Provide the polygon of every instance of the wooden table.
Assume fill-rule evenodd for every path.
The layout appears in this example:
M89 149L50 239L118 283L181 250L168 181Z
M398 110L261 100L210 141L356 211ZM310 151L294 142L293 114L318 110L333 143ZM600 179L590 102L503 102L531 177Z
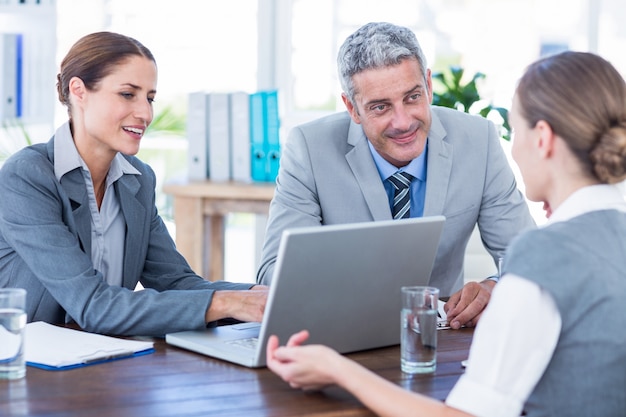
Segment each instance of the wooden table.
M49 371L28 367L26 377L16 381L0 381L0 416L113 416L118 417L219 416L314 416L318 417L359 416L373 416L360 402L346 392L336 387L313 393L305 393L291 388L266 368L250 369L183 350L166 344L163 339L155 339L156 352L148 355L105 363L67 371ZM348 356L387 379L405 388L440 400L444 399L463 372L460 361L466 359L473 332L471 329L439 331L438 363L435 375L407 376L400 371L399 346L356 353Z
M174 217L176 228L176 244L179 251L186 259L194 271L210 280L221 280L224 276L224 250L225 216L230 213L240 212L261 214L267 216L269 209L269 204L274 194L274 183L252 183L248 184L232 182L221 182L201 181L197 182L167 184L162 188L165 193L173 195L174 199Z

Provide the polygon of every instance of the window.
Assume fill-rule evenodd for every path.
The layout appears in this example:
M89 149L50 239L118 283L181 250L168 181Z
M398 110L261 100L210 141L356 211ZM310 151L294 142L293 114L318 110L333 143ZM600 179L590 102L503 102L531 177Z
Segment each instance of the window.
M119 32L137 39L149 48L155 56L159 70L158 92L155 104L157 110L162 105L172 102L186 107L186 93L199 90L216 91L245 90L250 91L256 90L257 60L257 22L258 0L205 1L189 0L166 1L140 0L127 1L123 0L57 0L57 18L58 46L57 61L59 62L73 43L81 36L94 31L107 30Z
M49 35L37 46L46 53L56 48L56 67L70 46L81 36L97 30L113 30L135 37L152 50L159 66L159 83L155 109L157 113L169 104L185 115L188 93L196 90L219 91L241 90L250 92L264 88L279 88L281 103L281 133L284 138L291 126L343 109L336 71L336 52L347 35L368 21L388 21L410 27L417 35L432 70L440 71L453 64L463 66L470 75L479 71L487 74L480 92L496 105L509 107L516 81L526 66L542 54L565 48L596 51L614 63L621 72L626 73L626 30L622 23L626 18L626 8L620 0L572 0L566 3L554 0L539 1L515 0L388 0L384 2L369 0L132 0L48 0L47 5L56 3L56 39ZM186 141L182 138L165 137L158 140L146 140L142 145L143 158L153 166L161 183L172 177L185 174ZM57 106L50 130L67 119L66 109L56 102L55 79L57 68L40 68L36 71L52 75L36 87L46 99L53 98ZM164 196L158 196L159 209L167 216L169 208ZM20 5L3 6L0 12L16 13ZM50 135L32 132L34 141L46 141ZM9 16L3 31L15 30L8 23L17 24L13 16ZM52 65L44 53L39 56L45 67Z
M598 2L591 0L573 0L565 4L558 1L529 2L524 0L391 0L384 2L365 0L276 0L282 12L278 26L284 35L277 49L277 80L284 97L286 131L291 126L332 111L343 110L336 70L336 57L339 46L348 35L362 25L371 21L387 21L409 27L415 32L433 71L445 70L449 65L461 65L470 76L479 71L487 74L480 93L496 105L509 107L516 81L527 65L543 54L567 49L597 51L626 72L626 57L621 52L626 42L626 32L620 24L626 17L626 8L617 0Z
M278 88L281 92L283 137L291 126L343 108L336 72L336 50L349 33L368 21L388 21L410 27L415 31L433 70L442 70L452 64L464 66L469 74L480 71L486 74L481 93L497 104L508 108L515 83L526 65L545 53L566 48L597 51L626 73L626 56L620 53L626 44L626 31L620 23L626 19L626 7L618 0L572 0L565 5L558 1L529 2L525 0L393 0L384 2L368 0L243 0L215 1L182 0L176 1L134 0L57 0L58 62L73 42L81 35L96 30L115 30L135 37L152 49L159 64L159 91L156 108L171 101L184 108L186 93L197 90L236 90L253 91L259 88ZM66 112L56 111L63 120Z

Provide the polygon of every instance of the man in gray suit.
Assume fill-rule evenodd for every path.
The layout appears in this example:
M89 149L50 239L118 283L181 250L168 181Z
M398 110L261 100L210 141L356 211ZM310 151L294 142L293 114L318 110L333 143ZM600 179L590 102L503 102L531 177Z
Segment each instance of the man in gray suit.
M452 328L475 325L489 299L497 277L463 285L463 265L465 249L474 227L478 225L484 245L495 260L502 255L509 241L521 231L535 226L501 146L495 125L482 117L469 115L460 111L432 106L432 88L431 73L415 36L409 29L385 23L371 23L362 27L346 39L338 54L339 75L343 90L342 98L348 112L336 114L296 127L291 131L284 149L274 198L272 202L261 262L257 277L259 283L270 284L282 230L293 227L385 220L391 219L395 188L390 176L398 171L410 174L409 181L410 209L403 215L412 217L445 215L446 221L429 284L440 288L442 297L451 296L445 307Z

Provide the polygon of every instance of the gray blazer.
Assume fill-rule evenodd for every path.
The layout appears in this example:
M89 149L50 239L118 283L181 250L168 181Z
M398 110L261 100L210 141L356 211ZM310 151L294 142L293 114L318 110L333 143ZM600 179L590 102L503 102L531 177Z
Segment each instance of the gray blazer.
M441 290L441 296L448 296L463 286L463 265L466 246L474 227L478 224L485 247L495 259L502 255L509 241L522 230L535 226L522 193L517 188L515 178L502 149L494 124L479 116L472 116L459 111L432 106L432 124L428 139L427 176L424 215L444 215L446 219L430 282ZM353 122L346 111L294 128L290 133L281 157L277 186L271 206L261 262L257 276L257 282L268 284L271 278L282 231L291 227L385 220L392 219L387 196L361 126Z
M86 187L80 169L72 170L57 181L54 171L53 137L47 144L39 144L23 149L6 161L0 173L0 287L18 287L27 289L27 313L29 321L66 322L73 320L83 329L98 333L121 334L162 335L168 332L205 328L204 317L215 289L248 289L251 285L222 282L210 283L194 273L179 253L155 207L155 176L150 167L134 157L125 157L143 175L125 175L114 184L126 224L126 229L122 287L108 285L99 271L95 270L91 260L91 218ZM146 290L133 292L139 281Z

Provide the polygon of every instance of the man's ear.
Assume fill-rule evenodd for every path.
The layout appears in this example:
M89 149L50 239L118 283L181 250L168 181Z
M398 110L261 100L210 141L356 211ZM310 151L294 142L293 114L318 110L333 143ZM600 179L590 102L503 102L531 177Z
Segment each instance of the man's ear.
M547 122L543 120L539 120L535 126L535 130L536 130L538 134L537 143L538 150L541 157L546 159L551 157L553 152L555 139L555 135L551 127Z
M430 69L427 69L426 72L426 78L425 76L428 91L429 103L431 103L431 105L433 100L432 81L432 74Z
M69 92L70 96L74 96L78 101L83 101L84 97L87 90L83 80L78 77L71 77L69 84Z
M360 124L360 117L358 113L358 111L352 102L348 97L346 93L342 93L341 96L343 102L352 119L355 123Z

